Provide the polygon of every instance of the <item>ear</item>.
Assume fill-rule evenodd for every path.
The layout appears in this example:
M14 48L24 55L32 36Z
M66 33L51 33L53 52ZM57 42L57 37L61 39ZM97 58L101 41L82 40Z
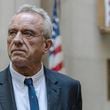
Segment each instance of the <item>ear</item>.
M46 54L52 45L53 44L51 39L46 39L44 43L44 53Z

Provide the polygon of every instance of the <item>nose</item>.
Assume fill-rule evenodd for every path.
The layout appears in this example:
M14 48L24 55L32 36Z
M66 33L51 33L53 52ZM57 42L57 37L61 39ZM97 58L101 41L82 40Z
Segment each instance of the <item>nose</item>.
M24 44L23 43L23 40L21 32L17 32L17 33L14 38L13 41L14 44L19 46L20 45Z

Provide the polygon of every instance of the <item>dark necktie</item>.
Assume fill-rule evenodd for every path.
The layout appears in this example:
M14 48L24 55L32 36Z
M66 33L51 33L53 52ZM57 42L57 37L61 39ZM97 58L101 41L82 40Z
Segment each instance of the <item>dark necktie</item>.
M24 84L28 86L28 92L30 105L30 110L39 110L38 100L36 95L35 90L33 85L33 81L32 78L29 78L24 80Z

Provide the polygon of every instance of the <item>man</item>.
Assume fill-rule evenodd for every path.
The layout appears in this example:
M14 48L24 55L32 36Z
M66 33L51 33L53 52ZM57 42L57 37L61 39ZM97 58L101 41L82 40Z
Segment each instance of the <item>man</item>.
M45 11L44 10L27 5L23 5L18 11L12 18L9 24L7 43L8 53L10 60L10 65L4 71L0 72L0 110L82 110L82 106L81 89L79 81L75 80L64 75L50 70L43 66L42 60L42 56L46 53L47 53L52 44L50 37L52 33L52 24L49 17Z

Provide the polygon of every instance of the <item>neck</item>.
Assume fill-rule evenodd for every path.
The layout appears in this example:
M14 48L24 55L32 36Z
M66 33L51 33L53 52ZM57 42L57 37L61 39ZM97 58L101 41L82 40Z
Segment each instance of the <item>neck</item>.
M31 76L35 75L39 70L40 72L40 70L42 66L42 64L33 65L27 66L28 65L24 66L21 66L23 67L12 64L12 66L15 70L16 71L21 74L25 76Z

